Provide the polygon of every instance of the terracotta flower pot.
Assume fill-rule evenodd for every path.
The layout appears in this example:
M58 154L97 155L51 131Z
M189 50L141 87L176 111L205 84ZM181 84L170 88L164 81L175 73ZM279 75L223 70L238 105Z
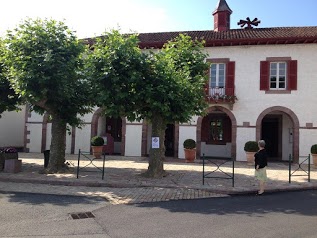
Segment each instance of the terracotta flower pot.
M92 152L96 159L100 159L103 151L103 146L91 146L92 148Z
M251 166L254 165L255 161L254 163L254 156L256 152L246 152L246 154L247 164Z
M317 168L317 154L311 154L312 160L313 160L313 164L314 168Z
M192 149L184 149L185 156L186 162L191 163L193 163L196 157L196 148Z

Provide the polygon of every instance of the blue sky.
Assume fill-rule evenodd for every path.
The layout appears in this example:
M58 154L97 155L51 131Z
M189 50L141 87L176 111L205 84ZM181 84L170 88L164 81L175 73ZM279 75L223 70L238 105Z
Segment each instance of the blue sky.
M0 24L0 35L4 35L5 31L13 28L23 19L27 17L36 18L51 18L65 21L69 27L77 32L78 38L91 37L102 34L105 29L118 28L119 25L123 32L128 32L131 30L138 32L147 32L207 30L213 30L213 18L212 14L219 0L91 0L89 1L79 0L10 0L8 1L3 1L1 5ZM251 20L256 17L262 21L259 27L304 26L317 26L317 0L227 0L228 4L233 11L231 18L231 28L239 28L237 22L241 19L251 18Z

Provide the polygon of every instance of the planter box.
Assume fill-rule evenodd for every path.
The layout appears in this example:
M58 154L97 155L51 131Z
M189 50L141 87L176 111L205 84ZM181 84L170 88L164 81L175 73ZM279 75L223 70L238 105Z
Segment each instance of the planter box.
M1 172L4 168L6 159L7 160L18 160L18 153L0 153L0 170Z
M16 173L21 172L22 164L22 160L10 159L5 161L4 172L9 173Z

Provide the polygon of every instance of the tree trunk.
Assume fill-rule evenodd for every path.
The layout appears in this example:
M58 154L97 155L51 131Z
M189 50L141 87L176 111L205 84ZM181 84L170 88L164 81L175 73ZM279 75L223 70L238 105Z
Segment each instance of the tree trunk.
M66 124L63 120L62 121L58 115L52 115L52 127L51 132L52 136L50 150L50 155L48 167L48 172L51 173L64 172L65 168L67 167L65 164L65 160L66 138Z
M155 115L154 115L152 120L151 118L152 126L152 138L155 137L159 137L159 148L152 148L152 144L150 150L149 164L147 172L144 174L148 177L155 178L159 178L164 176L165 174L163 166L163 162L165 155L164 156L165 150L165 144L164 146L165 134L166 124L161 116Z

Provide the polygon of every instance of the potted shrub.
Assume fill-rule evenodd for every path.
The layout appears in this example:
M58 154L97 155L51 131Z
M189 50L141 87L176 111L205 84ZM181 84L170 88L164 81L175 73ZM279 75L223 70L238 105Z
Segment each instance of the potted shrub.
M313 161L313 164L316 169L317 167L317 144L315 144L311 146L311 153Z
M255 153L259 150L258 145L259 144L255 141L248 141L245 143L244 150L246 152L246 156L248 165L254 165L254 157Z
M184 150L186 162L194 162L194 161L196 157L196 144L195 140L191 139L186 139L183 143Z
M99 136L96 136L91 138L91 144L93 155L96 157L94 158L100 159L103 151L104 141L104 139L103 138Z

